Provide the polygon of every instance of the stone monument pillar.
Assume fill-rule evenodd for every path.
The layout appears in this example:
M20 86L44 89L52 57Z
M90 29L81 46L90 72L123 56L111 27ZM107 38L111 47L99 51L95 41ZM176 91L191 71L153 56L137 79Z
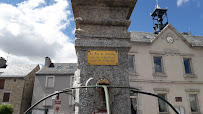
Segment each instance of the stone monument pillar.
M129 19L133 10L137 0L71 0L74 16L76 26L75 37L75 46L78 59L78 69L75 74L75 81L74 86L107 85L115 87L116 86L121 87L119 86L129 87L128 70L128 52L130 48L130 33L127 31L131 21ZM76 89L75 114L92 114L102 111L106 112L104 93L103 89L99 88L89 89ZM129 89L109 88L110 109L112 114L131 114L130 96Z

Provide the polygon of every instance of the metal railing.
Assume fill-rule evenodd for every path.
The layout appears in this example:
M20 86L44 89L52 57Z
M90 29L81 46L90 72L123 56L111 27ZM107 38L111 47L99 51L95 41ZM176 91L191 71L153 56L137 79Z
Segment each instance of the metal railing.
M71 95L72 95L72 90L76 89L87 88L102 88L104 89L106 104L107 114L110 114L111 111L109 101L109 97L108 88L123 88L128 89L132 92L134 93L138 93L148 95L155 97L156 97L162 100L170 106L174 111L175 112L177 113L175 114L179 114L175 108L166 100L157 95L151 93L145 92L143 92L136 88L130 87L114 87L106 85L94 85L90 86L85 86L75 87L67 88L61 91L59 91L55 93L49 95L41 99L37 102L34 104L23 113L25 114L29 114L27 113L31 111L29 110L31 110L37 105L46 99L53 96L58 94L65 93Z

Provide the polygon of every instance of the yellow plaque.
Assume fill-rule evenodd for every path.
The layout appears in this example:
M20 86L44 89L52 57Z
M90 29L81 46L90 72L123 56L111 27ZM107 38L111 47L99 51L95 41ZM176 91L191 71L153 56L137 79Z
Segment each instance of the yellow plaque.
M88 51L88 64L91 65L118 65L118 51Z

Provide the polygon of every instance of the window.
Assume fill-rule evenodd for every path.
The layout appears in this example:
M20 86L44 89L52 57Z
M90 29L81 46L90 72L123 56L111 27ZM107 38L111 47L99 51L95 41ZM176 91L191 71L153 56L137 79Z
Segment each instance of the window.
M134 92L130 93L130 97L131 109L131 114L143 114L142 98L142 95L137 94L139 93L132 93ZM140 90L143 88L139 87L137 88Z
M162 59L162 57L154 57L154 65L155 73L163 73Z
M130 97L131 103L131 114L137 114L137 96L132 96Z
M44 114L45 112L45 110L43 109L32 109L32 114Z
M0 79L0 89L4 89L5 79Z
M168 112L167 107L167 105L163 100L159 99L158 100L159 112ZM166 94L157 94L158 96L166 100Z
M128 58L128 68L129 72L134 72L134 55L129 55Z
M57 66L57 69L62 69L62 66Z
M192 74L191 63L191 59L185 58L182 60L184 61L184 65L185 73L188 74Z
M197 94L189 94L190 108L192 113L193 112L198 112L198 105L197 100L198 102L197 98Z
M71 76L70 79L70 87L73 87L74 81L74 76Z
M9 102L10 94L11 93L4 93L3 100L3 102Z
M74 104L75 100L74 102L74 97L71 95L69 95L69 105L74 105L75 103ZM74 80L74 76L71 76L70 79L70 87L73 87Z
M52 106L52 97L51 97L47 98L47 99L43 101L43 105L46 106ZM44 97L48 96L48 94L46 95L44 95Z
M74 69L76 67L72 66L69 66L68 70L69 69Z
M46 79L46 83L45 87L51 88L55 87L54 86L55 77L53 76L47 76Z
M185 110L184 107L175 107L176 111L178 111L179 114L185 114Z

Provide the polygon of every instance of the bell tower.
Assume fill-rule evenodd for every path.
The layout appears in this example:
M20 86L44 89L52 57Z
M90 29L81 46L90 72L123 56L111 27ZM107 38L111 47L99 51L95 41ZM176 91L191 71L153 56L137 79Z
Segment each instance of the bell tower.
M167 9L163 9L159 6L158 1L158 0L157 1L157 6L155 6L155 10L154 10L152 14L151 12L152 20L153 18L153 23L154 33L157 34L168 24L167 10L169 9L165 8Z

